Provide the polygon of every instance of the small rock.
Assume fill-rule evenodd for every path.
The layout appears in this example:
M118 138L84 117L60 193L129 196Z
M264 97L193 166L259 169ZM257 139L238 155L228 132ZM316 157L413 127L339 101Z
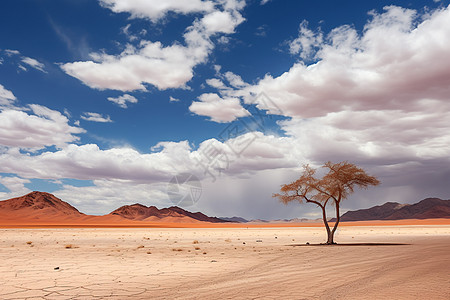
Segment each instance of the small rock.
M256 240L256 242L262 242L262 240Z
M246 244L244 241L243 244Z
M310 245L310 243L308 242L306 242L306 245Z
M275 239L277 239L277 236L275 236Z
M60 268L59 267L55 267L54 270L59 270Z
M218 262L215 260L211 260L211 262Z

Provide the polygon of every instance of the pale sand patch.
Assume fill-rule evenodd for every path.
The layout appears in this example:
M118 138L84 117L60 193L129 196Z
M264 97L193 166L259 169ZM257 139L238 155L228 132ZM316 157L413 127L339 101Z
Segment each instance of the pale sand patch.
M342 243L405 243L411 245L385 246L331 247L321 246L293 247L292 244L319 243L325 240L324 228L186 228L182 229L144 228L130 228L0 229L0 299L242 299L450 299L450 225L429 225L411 226L401 226L341 227L335 239Z

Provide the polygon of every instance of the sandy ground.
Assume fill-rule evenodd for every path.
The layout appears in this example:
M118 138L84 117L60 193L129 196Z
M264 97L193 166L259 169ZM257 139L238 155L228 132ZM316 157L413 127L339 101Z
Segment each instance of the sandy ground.
M397 226L373 226L343 227L337 232L336 240L341 243L404 243L410 245L354 246L291 246L297 244L324 242L324 228L167 228L88 228L0 229L0 299L255 299L450 299L450 225Z

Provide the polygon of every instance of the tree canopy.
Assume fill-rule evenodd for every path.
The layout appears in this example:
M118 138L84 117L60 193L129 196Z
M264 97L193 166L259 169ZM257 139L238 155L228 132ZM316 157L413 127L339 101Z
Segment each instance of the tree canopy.
M285 204L293 201L313 203L319 206L322 210L322 216L328 235L327 243L334 244L334 235L340 220L340 214L339 210L341 201L345 199L358 188L366 189L370 186L375 186L381 183L376 177L368 175L363 169L353 164L346 161L335 163L328 161L321 167L327 171L321 178L316 176L317 170L307 165L303 166L304 170L299 179L291 183L282 186L279 194L272 195ZM336 221L332 230L330 229L326 214L326 207L330 202L335 205L336 211Z

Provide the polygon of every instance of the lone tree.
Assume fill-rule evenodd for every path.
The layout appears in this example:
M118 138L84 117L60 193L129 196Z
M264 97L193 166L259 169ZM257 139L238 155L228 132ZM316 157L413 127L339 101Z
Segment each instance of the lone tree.
M319 206L322 210L322 218L327 231L327 244L335 244L334 239L334 234L340 222L340 212L339 212L341 201L345 199L352 193L356 187L365 189L369 187L378 185L380 182L376 177L368 175L364 170L346 161L337 163L326 162L322 167L328 172L321 178L315 177L317 170L305 164L303 173L300 178L293 182L282 186L280 194L274 194L273 197L276 197L285 204L294 201L313 203ZM336 212L336 221L332 230L329 226L326 213L326 207L328 203L334 204Z

